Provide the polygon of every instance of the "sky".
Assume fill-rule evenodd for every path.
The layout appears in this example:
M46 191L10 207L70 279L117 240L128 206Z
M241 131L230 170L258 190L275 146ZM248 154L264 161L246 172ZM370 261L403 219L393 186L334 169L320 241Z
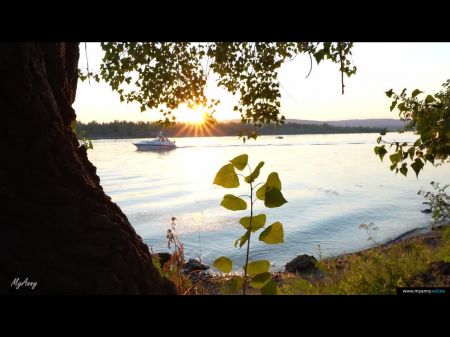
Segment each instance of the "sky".
M355 43L352 54L353 61L357 68L357 73L349 78L345 77L345 94L341 93L341 77L338 66L330 61L321 62L318 66L314 61L312 71L308 78L305 78L310 69L310 60L308 55L299 55L292 61L286 63L279 69L279 78L281 85L281 112L287 119L329 120L380 118L398 118L398 113L389 111L390 101L383 93L392 88L399 93L404 88L408 88L409 92L417 88L428 94L433 94L441 90L441 86L450 76L450 43ZM138 104L121 102L118 95L106 83L86 82L79 81L74 106L78 120L82 122L96 121L105 122L117 120L140 121L153 121L163 118L159 110L148 110L141 112ZM232 110L233 106L237 99L225 90L216 87L213 83L209 83L207 93L208 97L221 99L221 103L214 116L219 120L240 118L239 113ZM87 43L87 52L90 71L98 70L101 62L102 51L99 43ZM85 44L81 43L80 48L79 68L86 70L86 55ZM196 115L184 109L176 114L178 120L183 121L191 118Z

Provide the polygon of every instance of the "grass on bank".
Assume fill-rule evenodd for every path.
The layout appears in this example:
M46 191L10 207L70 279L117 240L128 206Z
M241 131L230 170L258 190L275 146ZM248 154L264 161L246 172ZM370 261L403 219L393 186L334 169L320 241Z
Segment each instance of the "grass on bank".
M272 278L278 283L281 295L373 295L396 294L396 287L416 287L450 287L450 276L435 272L432 267L434 263L441 261L450 263L450 227L446 226L427 235L420 235L395 243L387 244L368 249L364 251L325 259L320 259L317 266L324 273L322 278L301 277L291 273L284 272L272 274ZM181 265L176 258L172 258L165 268L159 268L162 275L172 280L176 285L179 294L190 295L218 295L241 294L239 284L235 284L236 275L227 274L214 276L196 272L188 274L181 274ZM259 290L250 288L248 293L252 295L259 295ZM154 262L159 266L156 256Z
M338 295L349 294L370 294L374 295L385 294L396 294L396 287L419 286L449 286L449 276L437 275L430 269L431 263L439 261L450 262L450 228L446 227L438 231L438 235L427 238L418 237L398 243L372 248L362 252L347 255L340 257L322 260L318 261L318 267L323 271L325 276L321 279L316 281L304 279L298 277L287 279L281 287L283 294L334 294Z

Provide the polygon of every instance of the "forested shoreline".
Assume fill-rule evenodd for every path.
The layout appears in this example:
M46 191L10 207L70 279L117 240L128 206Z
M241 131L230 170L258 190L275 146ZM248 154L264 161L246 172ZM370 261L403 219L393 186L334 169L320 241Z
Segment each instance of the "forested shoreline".
M100 123L94 121L87 123L78 122L76 128L77 133L85 136L91 139L114 138L151 138L157 136L161 130L167 137L218 136L235 136L248 127L243 124L234 122L220 123L209 125L196 126L188 123L178 123L169 127L163 127L152 122L141 122L117 121L112 122ZM320 124L309 124L287 123L283 126L263 126L257 131L261 135L278 135L301 134L334 134L357 133L379 133L383 128L365 127L345 127L333 126L326 123Z

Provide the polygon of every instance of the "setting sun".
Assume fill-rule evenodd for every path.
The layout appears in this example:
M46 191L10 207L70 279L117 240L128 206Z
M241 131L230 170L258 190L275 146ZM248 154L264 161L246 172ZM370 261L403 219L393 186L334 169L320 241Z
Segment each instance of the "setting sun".
M191 107L183 103L178 109L173 112L173 115L176 116L176 121L184 124L175 136L179 136L185 134L192 137L203 136L210 136L214 133L222 134L220 130L216 128L215 124L217 121L215 118L209 115L206 107L200 105Z
M195 124L200 124L204 123L205 119L205 112L206 114L205 108L201 106L197 106L193 108L189 108L187 105L182 105L176 110L175 114L177 121Z

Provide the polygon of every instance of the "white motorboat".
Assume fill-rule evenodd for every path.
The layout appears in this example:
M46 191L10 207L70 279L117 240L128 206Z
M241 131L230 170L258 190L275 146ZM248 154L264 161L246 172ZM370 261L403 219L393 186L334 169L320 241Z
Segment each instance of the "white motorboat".
M155 139L151 140L142 141L137 143L133 143L137 148L139 150L156 150L173 149L177 146L176 145L174 141L171 141L161 133Z

